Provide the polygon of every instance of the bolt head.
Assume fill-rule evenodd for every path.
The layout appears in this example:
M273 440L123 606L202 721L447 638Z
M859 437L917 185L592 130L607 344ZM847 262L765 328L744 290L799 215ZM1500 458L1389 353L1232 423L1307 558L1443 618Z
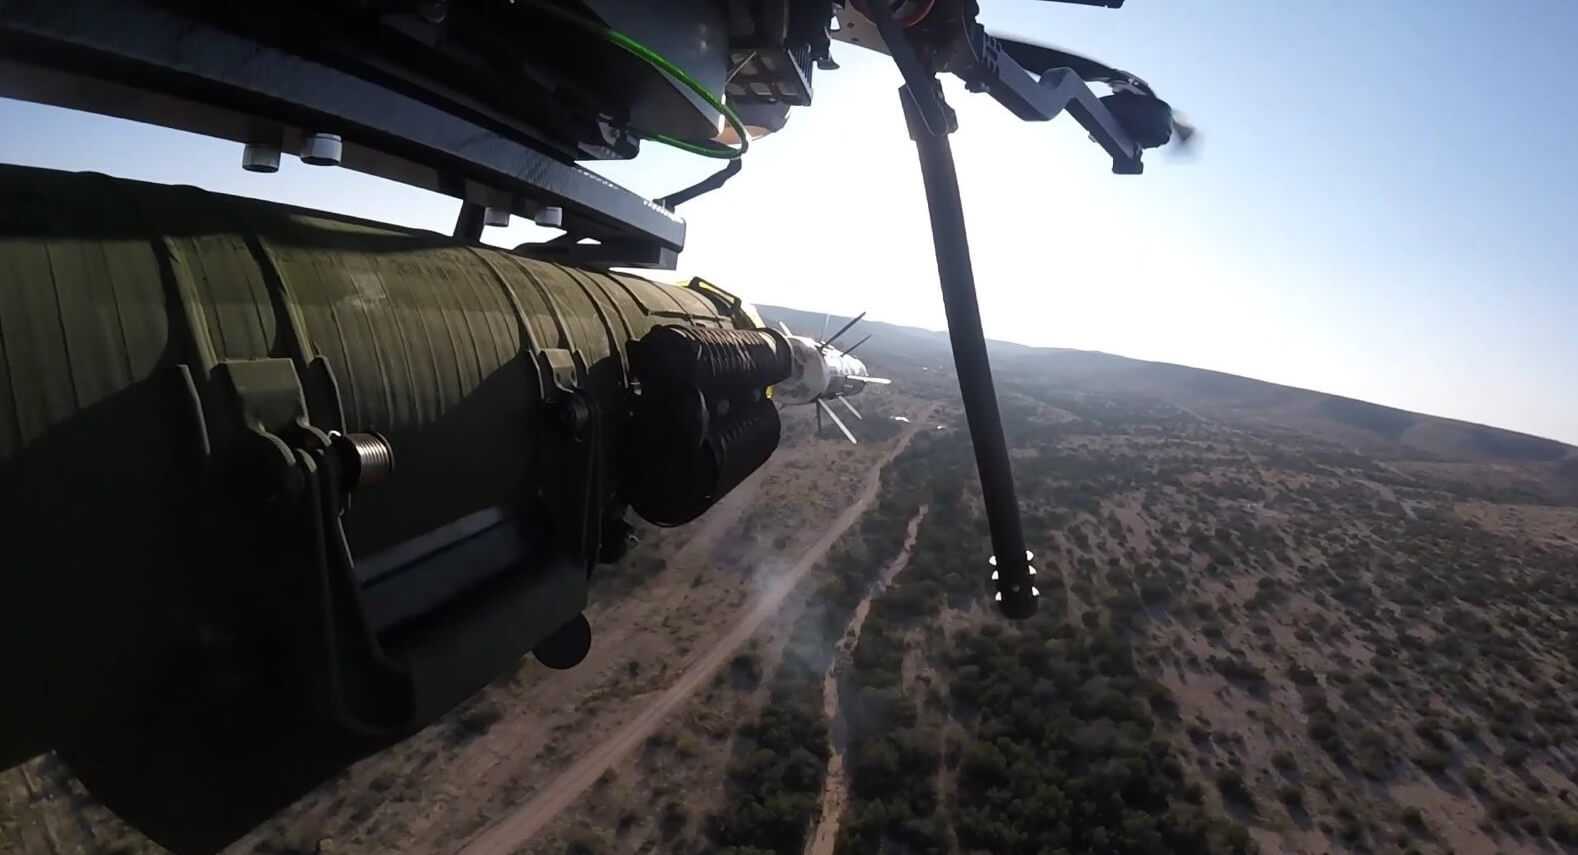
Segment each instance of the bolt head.
M281 152L278 146L254 143L246 145L243 150L242 163L243 170L260 173L270 173L277 172L280 164Z
M536 211L533 218L535 224L541 227L557 228L562 227L563 219L563 209L558 206L543 206Z
M343 153L343 144L340 136L336 134L318 133L305 138L299 157L304 163L321 166L336 166L340 164Z

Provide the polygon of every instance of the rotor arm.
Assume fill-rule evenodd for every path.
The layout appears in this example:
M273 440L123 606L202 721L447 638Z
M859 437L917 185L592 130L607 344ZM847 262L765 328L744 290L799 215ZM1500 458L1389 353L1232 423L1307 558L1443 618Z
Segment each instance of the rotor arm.
M1112 158L1114 174L1138 174L1143 171L1142 150L1119 121L1074 70L1064 67L1047 70L1038 79L1005 51L1001 42L973 22L966 24L965 47L944 69L959 77L970 91L987 93L1021 119L1028 121L1051 121L1066 110Z
M956 122L939 89L919 85L922 79L945 71L961 78L970 92L987 93L1023 121L1050 121L1067 111L1112 158L1114 174L1141 174L1143 150L1165 145L1176 137L1183 145L1195 131L1138 76L1089 58L1031 42L993 36L968 12L939 5L919 23L902 31L889 13L880 12L877 7L847 7L837 15L840 27L831 38L893 57L917 102L915 106L926 127L936 132L952 132ZM1066 0L1087 5L1120 7L1118 0ZM1113 94L1098 96L1089 86L1095 82L1112 86Z

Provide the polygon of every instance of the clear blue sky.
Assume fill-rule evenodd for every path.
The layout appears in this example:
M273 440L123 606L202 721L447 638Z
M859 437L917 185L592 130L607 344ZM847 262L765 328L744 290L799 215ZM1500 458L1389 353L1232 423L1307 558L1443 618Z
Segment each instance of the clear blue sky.
M1578 34L1578 0L1132 0L1120 11L1020 0L984 0L982 20L999 33L1038 37L1139 73L1202 128L1197 157L1152 153L1144 177L1113 177L1102 154L1067 116L1049 125L1021 124L985 97L950 89L963 127L955 137L986 328L992 338L1101 351L1221 370L1578 442L1578 168L1569 150L1578 143L1578 96L1570 83ZM943 319L918 168L896 105L897 75L884 57L845 48L840 71L819 74L816 105L793 113L784 132L754 144L742 174L723 190L683 207L691 233L676 279L699 272L755 300L942 329ZM236 145L37 106L0 100L0 160L183 183L448 231L457 202L396 185L289 161L276 176L245 174ZM639 160L598 170L654 196L707 175L717 164L650 144ZM511 245L533 231L517 225L485 239Z

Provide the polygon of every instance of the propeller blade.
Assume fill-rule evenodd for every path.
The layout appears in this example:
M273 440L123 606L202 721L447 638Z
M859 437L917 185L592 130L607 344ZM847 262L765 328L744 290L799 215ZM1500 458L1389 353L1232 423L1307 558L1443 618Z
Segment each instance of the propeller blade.
M827 415L852 444L859 444L849 429L823 399L817 399L817 405L820 407L819 412L825 411Z
M1055 68L1068 68L1084 81L1104 83L1112 87L1115 93L1133 92L1151 99L1159 100L1148 83L1136 75L1084 56L1041 44L993 35L1001 45L1003 52L1028 71L1038 75ZM1170 117L1169 141L1175 141L1181 150L1187 146L1196 134L1196 127L1167 105Z
M860 381L865 383L883 385L887 385L892 383L891 379L882 378L859 376L851 376L847 379Z
M866 312L862 312L847 323L831 336L824 339L818 349L824 349L851 328L863 318Z
M844 351L845 355L849 355L851 354L868 340L869 340L871 336L869 333L854 345Z
M792 335L791 331L783 321L779 321L779 326L784 335L788 336Z
M1173 130L1177 144L1175 148L1180 152L1190 151L1194 146L1197 133L1197 127L1177 111L1173 111Z
M822 328L820 336L818 340L820 342L826 342L827 329L830 321L830 313L825 313L824 318L824 324Z
M863 419L863 417L855 407L843 396L838 396L837 400L841 402L857 419Z
M821 408L816 408L816 425L817 435L820 436L822 431L823 424Z

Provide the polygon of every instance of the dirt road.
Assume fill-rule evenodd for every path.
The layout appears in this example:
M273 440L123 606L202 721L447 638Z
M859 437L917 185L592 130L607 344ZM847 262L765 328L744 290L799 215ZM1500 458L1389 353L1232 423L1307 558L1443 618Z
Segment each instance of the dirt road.
M825 779L819 818L805 848L806 855L833 855L842 814L848 801L848 782L844 767L848 741L843 718L839 713L838 672L839 657L835 655L824 676L824 713L830 724L833 746ZM873 598L879 593L908 565L919 527L928 509L924 504L909 522L904 543L899 553L883 571L879 581L857 605L838 648L840 652L851 652L858 643L863 624Z
M656 698L632 721L584 755L539 794L490 825L458 851L463 855L511 855L594 783L608 769L644 742L674 710L699 688L778 610L784 599L866 509L879 490L881 469L908 444L925 417L917 418L893 446L869 472L859 498L845 510L795 564L775 579L733 628L687 669L680 679Z

